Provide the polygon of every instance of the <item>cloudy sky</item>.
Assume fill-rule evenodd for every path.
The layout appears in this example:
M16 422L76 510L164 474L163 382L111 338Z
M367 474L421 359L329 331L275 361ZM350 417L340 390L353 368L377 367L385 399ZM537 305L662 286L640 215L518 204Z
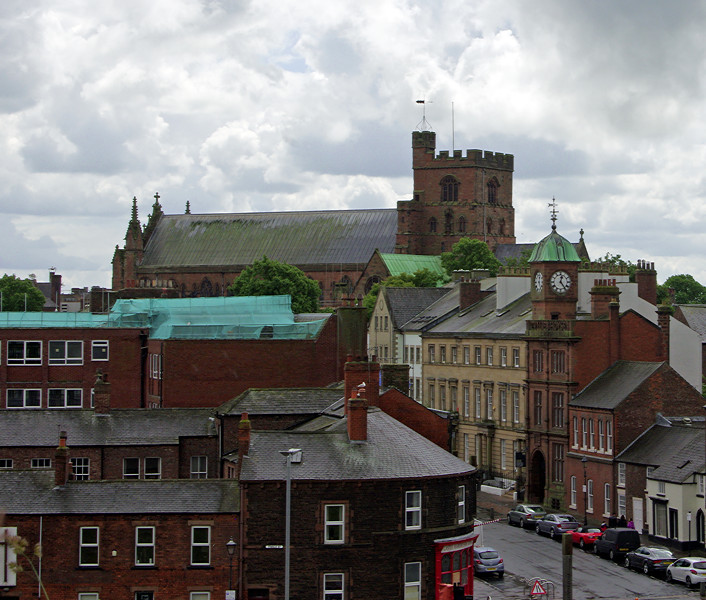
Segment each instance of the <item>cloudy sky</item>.
M683 0L582 0L436 0L309 0L269 2L236 0L3 0L0 5L0 271L47 280L48 267L56 267L67 286L109 285L114 245L122 244L134 195L144 224L157 190L166 213L182 213L188 199L193 213L390 207L412 195L411 134L423 118L417 99L427 99L426 118L437 133L437 149L452 149L451 105L455 116L454 148L476 148L515 154L514 198L517 242L535 242L549 232L548 202L555 196L559 209L559 232L575 242L582 227L592 257L610 253L654 261L661 281L675 273L690 273L706 285L706 180L705 4Z

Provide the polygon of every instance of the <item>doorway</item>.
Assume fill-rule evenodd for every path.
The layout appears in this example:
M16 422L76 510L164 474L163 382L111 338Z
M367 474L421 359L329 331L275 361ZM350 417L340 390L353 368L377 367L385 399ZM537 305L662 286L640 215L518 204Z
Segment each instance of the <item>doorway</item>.
M545 458L542 452L538 450L532 456L530 472L529 493L529 501L536 502L541 504L544 502L545 494L546 468L546 463Z

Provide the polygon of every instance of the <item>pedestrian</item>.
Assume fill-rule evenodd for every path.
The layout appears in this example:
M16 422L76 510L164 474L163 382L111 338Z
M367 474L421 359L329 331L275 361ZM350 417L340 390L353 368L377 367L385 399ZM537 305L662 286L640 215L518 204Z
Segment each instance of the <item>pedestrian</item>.
M627 527L631 529L635 529L634 522L632 518L627 522Z
M618 519L616 515L612 514L609 518L608 522L608 526L609 528L613 528L617 527Z
M626 515L621 515L618 521L618 527L625 528L627 525L627 520L625 516Z

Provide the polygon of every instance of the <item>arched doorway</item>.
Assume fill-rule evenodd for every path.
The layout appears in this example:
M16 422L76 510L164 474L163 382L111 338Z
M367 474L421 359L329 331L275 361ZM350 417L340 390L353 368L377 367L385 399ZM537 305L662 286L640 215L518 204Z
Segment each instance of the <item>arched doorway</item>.
M533 454L530 467L529 496L528 500L532 502L543 503L544 501L546 473L546 463L545 458L542 452L538 450Z

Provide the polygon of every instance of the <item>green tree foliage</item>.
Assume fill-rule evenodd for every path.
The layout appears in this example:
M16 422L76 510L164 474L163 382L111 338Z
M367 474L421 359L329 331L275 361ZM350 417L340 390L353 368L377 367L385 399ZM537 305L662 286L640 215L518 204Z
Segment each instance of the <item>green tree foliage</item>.
M486 243L480 240L468 238L463 238L455 244L450 252L445 252L441 254L441 261L443 267L450 276L454 271L459 270L488 269L491 276L497 275L500 263Z
M404 273L397 275L390 276L383 281L373 285L369 293L364 296L362 303L367 310L369 318L372 313L381 287L436 287L441 283L448 281L448 277L439 275L425 268L416 271L412 274Z
M265 256L262 260L255 262L241 272L234 282L228 289L233 296L291 295L293 313L317 312L319 305L320 288L317 282L307 277L304 272L294 266L269 259Z
M673 288L675 292L674 303L679 304L706 304L706 287L696 281L692 275L688 274L671 275L663 284L657 286L658 303L671 303L669 289Z
M518 268L525 267L529 266L529 259L532 253L532 249L525 249L522 250L519 258L514 257L510 257L505 260L505 266L512 268Z
M25 294L26 296L26 311L42 311L45 301L45 297L33 284L30 279L21 279L13 275L9 275L5 274L0 280L0 291L2 294L2 311L17 311L21 312L25 311Z
M628 260L627 261L622 258L620 254L614 255L609 252L607 252L605 256L598 259L599 262L609 265L617 269L625 269L629 276L629 281L634 282L637 265Z

